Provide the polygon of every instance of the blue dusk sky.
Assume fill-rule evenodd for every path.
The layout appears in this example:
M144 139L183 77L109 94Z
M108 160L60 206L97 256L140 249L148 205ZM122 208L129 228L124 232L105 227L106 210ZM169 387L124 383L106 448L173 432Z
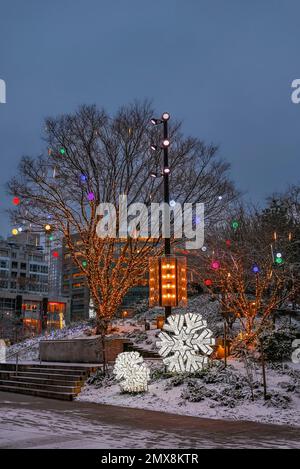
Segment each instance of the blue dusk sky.
M232 164L231 176L249 200L263 204L268 193L284 190L288 184L300 183L300 106L291 102L291 82L300 76L299 44L300 40L300 2L296 0L150 0L0 0L0 79L5 80L7 88L7 103L0 105L0 207L1 213L0 234L5 237L11 228L4 209L11 205L4 188L5 182L15 173L19 159L24 154L38 154L42 149L41 131L44 117L74 111L81 103L97 104L113 114L120 105L136 100L151 99L158 112L167 111L184 122L184 132L220 145L219 154Z

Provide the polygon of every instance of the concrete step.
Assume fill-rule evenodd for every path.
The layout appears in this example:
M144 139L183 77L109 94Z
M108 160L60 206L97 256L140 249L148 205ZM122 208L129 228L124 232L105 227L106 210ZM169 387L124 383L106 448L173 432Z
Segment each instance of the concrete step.
M54 368L49 368L39 367L35 366L37 367L29 367L21 371L28 372L40 373L44 374L46 373L50 375L51 374L61 374L68 375L85 376L89 374L89 370L71 370L67 368L58 368L60 369Z
M7 392L19 393L48 398L72 401L75 396L76 395L71 393L57 392L47 390L37 389L33 388L17 387L5 385L0 385L0 391Z
M149 350L144 349L141 347L137 345L132 344L128 344L127 349L127 351L136 351L140 353L144 358L161 358L159 354L157 352Z
M59 364L55 364L53 363L49 364L41 363L37 362L36 364L32 363L24 363L20 362L18 366L19 370L24 370L28 368L44 369L65 370L72 371L87 372L96 371L97 368L101 367L101 365L97 366L98 365L85 365ZM0 363L0 371L14 370L17 364L14 363Z
M22 376L11 374L5 379L7 380L11 380L25 382L34 384L35 383L44 384L59 385L74 386L79 387L77 386L82 386L84 382L83 380L78 380L70 379L67 377L63 380L49 378L44 378L39 376L37 377L30 377ZM1 376L0 379L2 381Z
M44 372L46 373L38 372L39 373L34 372L22 371L18 371L17 375L14 371L14 375L22 377L33 378L38 378L38 377L46 379L50 378L53 379L63 380L67 379L71 379L75 381L84 381L87 377L87 375L74 375L58 373L52 373Z
M80 369L58 368L53 368L36 366L28 365L19 365L18 368L18 372L27 372L54 374L62 374L74 376L85 376L89 374L90 370L88 369ZM11 371L15 372L16 368L15 366L10 366L5 369L6 368L0 368L0 373L6 371Z
M86 366L70 365L70 367L66 364L56 366L52 364L34 364L28 363L18 365L18 373L16 374L15 364L1 364L0 369L0 391L20 393L43 397L47 397L55 399L72 400L80 391L85 381L89 376L91 372L96 371L99 367L94 365L90 366Z
M77 394L80 392L81 386L71 386L63 384L59 385L42 384L26 382L22 381L8 380L6 381L0 381L0 386L8 386L12 388L27 388L31 389L33 388L37 390L46 390L56 392L64 393Z

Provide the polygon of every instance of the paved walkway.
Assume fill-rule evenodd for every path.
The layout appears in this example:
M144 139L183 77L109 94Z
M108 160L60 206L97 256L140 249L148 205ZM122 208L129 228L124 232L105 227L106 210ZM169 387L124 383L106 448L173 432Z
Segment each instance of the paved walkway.
M224 421L181 416L166 413L79 402L70 402L58 401L17 394L0 392L0 448L135 448L146 448L150 449L159 448L183 449L188 448L300 448L300 429L281 426L246 422Z

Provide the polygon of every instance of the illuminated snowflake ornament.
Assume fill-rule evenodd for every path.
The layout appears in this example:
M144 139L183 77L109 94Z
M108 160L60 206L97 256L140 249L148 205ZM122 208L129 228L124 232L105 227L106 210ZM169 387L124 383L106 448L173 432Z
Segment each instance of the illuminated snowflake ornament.
M202 369L208 362L208 357L213 351L212 347L215 343L215 339L212 336L212 331L207 328L207 321L202 319L202 315L191 313L173 315L168 317L162 331L157 337L161 340L155 343L159 350L159 354L163 357L163 362L167 367L168 371L180 373L189 372L195 372Z
M146 364L144 363L143 358L139 353L140 352L126 352L120 353L117 357L114 367L113 372L116 376L116 378L119 382L120 387L123 392L135 392L133 393L143 392L148 390L148 382L150 379L150 371Z

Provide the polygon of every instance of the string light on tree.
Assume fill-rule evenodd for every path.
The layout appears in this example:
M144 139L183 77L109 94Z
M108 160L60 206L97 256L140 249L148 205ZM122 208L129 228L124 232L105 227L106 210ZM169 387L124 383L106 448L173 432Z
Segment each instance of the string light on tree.
M12 235L16 236L16 234L17 236L19 232L17 228L13 228L12 231Z
M231 247L231 240L227 239L225 243L226 243L226 245L228 248Z
M61 147L63 148L60 148L59 152L61 155L65 155L66 151L65 148Z
M83 174L81 174L80 179L80 181L84 183L85 182L87 181L87 176Z
M88 193L87 197L89 201L93 201L95 198L95 196L93 192L89 192L91 193Z
M85 260L82 261L82 266L85 267L87 267L87 261Z
M58 251L53 251L52 255L54 258L58 258L59 256L59 255Z

